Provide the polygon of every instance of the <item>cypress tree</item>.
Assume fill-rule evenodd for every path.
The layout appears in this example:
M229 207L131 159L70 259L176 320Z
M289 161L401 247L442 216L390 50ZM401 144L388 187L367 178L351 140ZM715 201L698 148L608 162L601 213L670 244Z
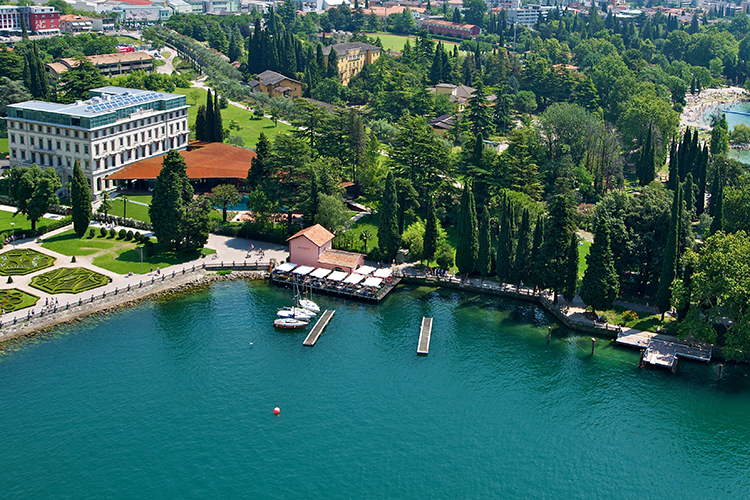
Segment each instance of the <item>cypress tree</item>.
M532 247L532 236L530 222L530 214L528 209L524 209L519 230L513 269L513 282L520 283L528 279L531 259Z
M698 182L698 193L695 202L696 215L699 216L703 214L705 210L706 179L709 154L708 148L704 146L701 152Z
M208 89L207 93L205 123L205 142L215 142L214 135L214 124L215 120L214 115L214 110L213 97L210 89Z
M678 174L678 164L677 149L676 144L673 139L670 146L669 161L669 179L667 184L667 188L673 190L675 187Z
M552 197L549 206L549 223L546 229L545 239L541 257L544 261L545 271L543 277L547 287L551 288L554 292L554 299L556 303L558 294L564 287L568 248L571 235L575 229L573 214L573 200L568 190Z
M270 150L270 144L265 134L261 132L255 148L256 156L252 161L246 181L247 190L251 191L258 187L268 178L269 174L268 158Z
M665 313L671 308L671 285L676 275L679 238L679 228L681 219L682 193L682 189L674 189L670 226L664 253L660 278L657 296L657 306L662 314L662 321Z
M399 248L401 236L398 230L398 212L399 212L396 187L393 172L389 172L386 180L385 189L381 200L380 215L381 217L378 232L378 237L380 249L390 262L394 258Z
M200 105L196 115L195 128L195 134L196 140L201 141L206 141L206 105Z
M458 229L458 240L456 252L456 264L461 274L467 275L475 271L478 251L478 235L476 210L473 193L468 182L464 186L461 202Z
M683 197L685 204L685 206L689 213L692 220L692 216L694 205L695 207L694 190L693 177L691 173L688 173L685 180L682 185L683 193Z
M335 49L331 48L328 58L327 65L326 78L333 78L338 80L339 78L338 58Z
M319 176L315 163L311 163L309 176L308 197L307 202L305 205L304 219L306 227L315 224L315 218L318 212L320 188L319 187Z
M492 249L491 240L490 216L486 203L483 208L479 223L479 235L477 265L477 269L484 279L489 276L491 269L491 251Z
M543 283L544 267L544 262L541 257L544 242L545 230L545 219L543 214L539 214L535 227L530 260L528 268L530 280L536 285L540 285Z
M441 55L443 51L442 47L442 43L438 42L437 48L434 55L432 65L430 69L430 80L433 85L435 85L442 82L443 72L443 59Z
M513 206L508 199L504 213L498 241L496 275L501 282L510 282L513 276L514 240L515 235L514 226L514 219Z
M21 21L22 37L22 41L27 42L29 41L27 27L25 20L25 19L22 14L21 17Z
M185 229L186 205L192 201L193 190L186 172L186 164L184 159L176 150L170 150L164 158L162 168L154 185L152 201L149 211L154 233L160 243L171 244L176 250L182 242Z
M713 219L709 229L709 234L712 235L721 230L723 226L723 201L724 189L723 182L720 182L717 188L715 202L712 196L713 213Z
M318 43L316 49L315 61L317 68L317 73L320 78L324 78L326 73L326 66L325 57L323 53L323 49L322 45Z
M224 139L224 133L220 107L219 100L218 92L216 92L214 96L214 118L213 125L214 129L213 134L213 142L218 142L223 143Z
M428 264L434 257L437 250L439 222L435 209L433 197L429 195L428 199L427 214L427 218L424 239L423 250L424 258Z
M596 310L609 309L619 293L619 280L615 269L613 255L611 250L610 235L607 219L603 216L599 216L596 221L594 241L586 258L587 268L583 276L580 294L584 303Z
M568 255L566 269L566 278L563 290L563 296L566 302L572 302L575 297L578 278L579 250L579 237L575 232L571 234L571 239L568 251ZM614 262L612 259L612 269L614 273ZM611 257L611 250L610 252L610 259Z
M83 237L89 225L91 218L91 209L92 195L89 182L81 168L78 160L76 160L74 165L73 178L71 188L71 202L72 216L74 227L74 231L79 238Z
M713 181L711 185L711 190L709 202L709 213L712 217L716 215L716 204L719 198L719 193L721 186L723 182L723 174L719 165L718 164L714 173L714 177Z

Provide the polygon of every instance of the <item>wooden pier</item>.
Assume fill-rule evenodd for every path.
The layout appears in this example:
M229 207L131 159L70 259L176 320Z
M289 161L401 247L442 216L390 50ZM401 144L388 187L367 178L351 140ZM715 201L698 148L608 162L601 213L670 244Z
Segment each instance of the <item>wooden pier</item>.
M324 312L318 320L309 334L303 342L303 345L308 346L314 346L323 331L330 321L334 314L336 310L325 310Z
M657 333L628 329L619 333L617 339L618 344L644 350L643 362L656 366L666 367L674 370L679 357L705 362L710 362L712 353L712 346L700 342L688 343L680 341L675 337Z
M322 294L341 296L351 299L374 302L379 302L401 282L401 278L395 277L392 280L381 287L373 293L365 293L365 290L351 290L339 285L333 286L334 285L325 286L321 284L305 282L299 284ZM272 274L272 282L281 286L292 286L294 282L292 278L280 276Z
M427 355L429 352L429 347L430 343L432 326L433 322L433 318L423 317L420 330L420 334L417 351L417 354L423 355Z

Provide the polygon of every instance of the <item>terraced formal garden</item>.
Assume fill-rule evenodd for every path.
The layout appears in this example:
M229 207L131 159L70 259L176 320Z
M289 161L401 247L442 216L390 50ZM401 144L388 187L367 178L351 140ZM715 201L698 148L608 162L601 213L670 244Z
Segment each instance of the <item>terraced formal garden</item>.
M186 253L178 252L167 246L159 244L154 239L153 253L150 257L147 252L143 250L143 267L141 267L141 253L135 249L141 245L131 240L126 240L110 236L102 237L97 229L95 237L78 238L72 229L60 234L44 239L42 246L56 252L70 256L91 256L91 262L95 266L120 274L149 272L153 268L164 268L172 265L185 263L200 257L200 252ZM209 254L215 253L214 249L204 248L202 253Z
M56 260L55 258L31 249L13 249L0 254L0 275L6 276L13 275L25 275L52 266Z
M58 268L35 277L31 281L30 286L52 294L69 293L74 294L86 291L103 286L109 282L109 277L82 267L74 268Z
M40 298L35 296L14 288L15 289L10 289L0 290L0 308L6 313L15 311L29 307L34 306Z

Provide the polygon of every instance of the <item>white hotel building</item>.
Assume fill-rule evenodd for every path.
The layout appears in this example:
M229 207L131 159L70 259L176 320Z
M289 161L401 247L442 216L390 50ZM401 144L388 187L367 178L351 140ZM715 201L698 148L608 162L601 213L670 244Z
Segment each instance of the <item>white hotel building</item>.
M182 95L116 87L104 87L89 90L89 100L66 104L32 101L7 105L7 123L11 168L29 166L35 163L43 168L52 166L65 184L72 181L74 162L78 160L90 183L95 200L104 192L115 188L114 182L104 178L121 168L141 159L164 154L171 149L181 150L187 148L189 131L186 98Z

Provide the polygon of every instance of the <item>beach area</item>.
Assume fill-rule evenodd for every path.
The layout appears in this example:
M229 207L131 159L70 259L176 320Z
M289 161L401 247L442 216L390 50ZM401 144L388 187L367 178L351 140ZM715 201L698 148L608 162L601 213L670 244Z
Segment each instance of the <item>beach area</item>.
M686 104L681 115L680 129L681 131L688 127L695 128L707 131L710 130L710 116L722 109L744 103L750 102L750 96L743 88L734 86L722 88L712 88L706 89L697 94L687 94L686 99Z

